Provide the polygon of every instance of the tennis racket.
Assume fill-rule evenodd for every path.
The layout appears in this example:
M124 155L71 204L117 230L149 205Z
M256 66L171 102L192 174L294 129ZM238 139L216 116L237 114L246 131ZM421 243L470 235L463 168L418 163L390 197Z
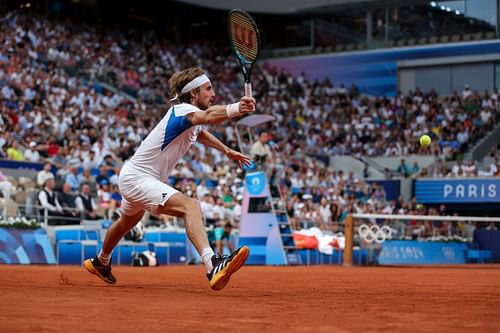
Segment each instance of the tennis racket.
M229 12L228 19L228 26L229 38L235 55L240 65L244 78L245 85L244 83L245 96L252 96L252 88L250 80L252 68L255 63L260 51L260 38L258 29L254 21L246 11L239 9L234 9Z

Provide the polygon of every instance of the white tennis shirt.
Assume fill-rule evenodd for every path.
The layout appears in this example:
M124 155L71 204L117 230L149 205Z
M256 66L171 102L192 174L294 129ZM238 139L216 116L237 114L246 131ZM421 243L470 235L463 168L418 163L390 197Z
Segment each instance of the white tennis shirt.
M171 106L165 116L143 141L133 156L127 163L129 168L134 172L147 174L164 182L166 182L169 176L179 161L186 153L190 147L197 139L199 133L203 128L200 126L193 126L186 116L193 112L203 112L197 107L187 103Z

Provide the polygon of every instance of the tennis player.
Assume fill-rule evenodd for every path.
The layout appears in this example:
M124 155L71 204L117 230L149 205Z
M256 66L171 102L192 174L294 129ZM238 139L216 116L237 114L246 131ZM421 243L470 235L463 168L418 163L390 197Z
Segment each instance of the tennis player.
M228 147L202 127L202 125L217 124L255 111L255 99L251 97L242 97L238 103L226 105L212 105L215 94L209 79L201 68L192 67L171 75L169 82L170 92L173 97L174 104L159 123L144 140L131 159L124 164L119 176L119 187L122 197L122 215L110 228L106 235L101 251L94 258L85 260L84 265L89 272L96 275L106 283L115 284L116 280L111 271L111 255L113 249L124 235L139 222L146 209L155 214L165 214L182 218L185 222L187 235L199 253L206 268L210 287L215 290L223 289L231 277L245 262L249 255L248 247L241 247L228 256L216 256L209 244L203 223L199 201L186 196L165 183L178 162L186 153L192 144L197 141L208 147L219 150L229 158L237 162L239 167L250 164L250 158Z

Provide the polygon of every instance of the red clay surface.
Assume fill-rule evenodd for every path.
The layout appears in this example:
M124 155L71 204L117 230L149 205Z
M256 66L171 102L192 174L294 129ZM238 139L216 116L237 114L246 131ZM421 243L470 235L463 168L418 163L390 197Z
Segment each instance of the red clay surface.
M233 278L224 290L217 292L210 290L202 266L178 266L151 268L118 267L114 269L119 284L112 286L105 284L80 267L62 266L18 266L0 265L0 332L243 332L403 332L500 332L500 266L471 266L428 268L344 268L336 266L292 267L244 267Z

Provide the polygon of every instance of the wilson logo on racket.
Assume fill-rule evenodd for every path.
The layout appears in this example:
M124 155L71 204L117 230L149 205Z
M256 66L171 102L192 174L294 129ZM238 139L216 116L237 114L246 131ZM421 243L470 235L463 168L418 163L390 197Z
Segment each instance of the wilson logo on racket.
M234 21L232 31L233 35L233 39L239 44L244 47L251 49L253 48L255 35L254 31L247 28L235 22Z
M228 16L228 35L235 55L240 65L244 80L245 96L252 96L251 75L252 68L257 59L260 49L260 34L254 21L248 13L240 9L232 9Z

